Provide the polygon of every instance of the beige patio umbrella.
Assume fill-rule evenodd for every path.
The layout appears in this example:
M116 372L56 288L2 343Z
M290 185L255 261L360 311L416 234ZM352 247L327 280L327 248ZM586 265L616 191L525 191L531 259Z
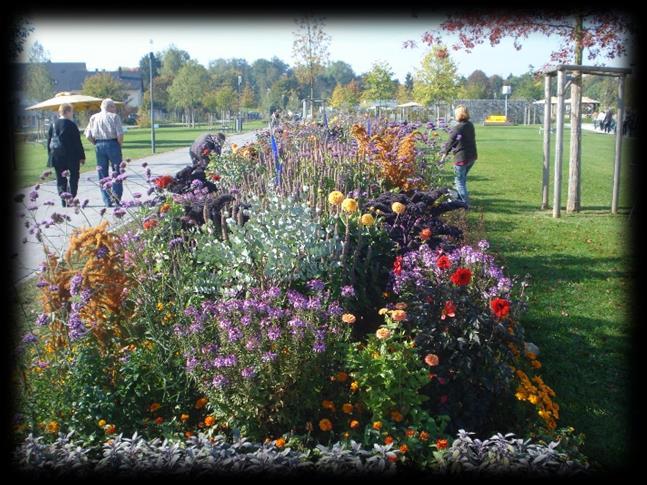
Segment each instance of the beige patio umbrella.
M56 112L61 104L68 103L72 105L76 111L84 110L92 108L99 109L103 99L91 96L78 94L73 94L69 92L60 92L51 98L26 108L26 110L44 110ZM115 101L115 104L123 104L123 102Z

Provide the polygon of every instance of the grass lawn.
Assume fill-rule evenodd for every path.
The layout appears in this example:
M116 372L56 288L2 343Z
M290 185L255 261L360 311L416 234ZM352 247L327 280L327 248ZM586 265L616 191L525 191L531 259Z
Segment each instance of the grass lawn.
M622 214L610 215L615 137L584 131L582 141L582 212L575 214L566 213L569 141L571 133L565 132L562 202L562 218L553 219L552 210L540 211L543 143L537 126L499 127L476 126L479 159L467 178L472 207L468 217L469 226L481 228L510 275L530 275L529 309L522 321L528 339L540 347L544 381L556 391L561 417L558 425L570 425L586 435L584 454L606 466L621 467L628 463L628 439L635 424L629 421L630 369L628 359L631 348L630 294L633 282L633 269L631 265L629 188L632 139L625 138L619 208ZM452 184L451 167L446 167L448 183ZM553 171L554 145L551 151L551 176ZM551 208L553 195L551 178L549 200Z
M16 145L16 164L18 168L14 171L15 181L14 187L19 188L27 187L38 183L40 175L47 169L47 154L45 145L41 143L29 142L21 142ZM216 128L209 129L205 124L196 128L174 127L163 127L155 130L156 144L156 152L160 153L173 150L190 145L199 135L208 131L217 132ZM151 154L151 134L149 128L129 128L124 136L123 157L134 159L142 158ZM81 168L82 173L96 170L96 158L94 152L94 148L84 136L81 136L86 154L86 162ZM260 120L243 123L244 132L265 128L267 123ZM230 136L229 131L225 135Z

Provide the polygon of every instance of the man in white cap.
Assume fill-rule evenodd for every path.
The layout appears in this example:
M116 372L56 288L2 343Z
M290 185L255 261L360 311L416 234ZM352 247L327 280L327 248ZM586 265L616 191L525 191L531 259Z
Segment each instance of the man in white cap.
M110 191L101 186L102 197L106 207L111 207L114 203L119 206L123 191L122 181L115 178L119 175L122 158L123 131L121 119L116 112L116 105L112 99L106 97L101 104L101 111L91 116L84 135L95 147L98 175L99 180L109 177L109 163L112 168L113 178Z

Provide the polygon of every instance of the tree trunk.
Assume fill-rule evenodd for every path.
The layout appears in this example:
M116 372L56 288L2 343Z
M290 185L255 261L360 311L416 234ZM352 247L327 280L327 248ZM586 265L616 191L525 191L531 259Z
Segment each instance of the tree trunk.
M582 85L582 75L581 71L575 71L573 75L571 86L571 111L570 118L571 128L570 149L569 172L568 197L566 210L569 212L579 212L581 208L581 182L580 178L581 170L581 107ZM578 14L576 22L576 39L575 62L578 66L582 64L582 55L583 51L582 38L583 18Z

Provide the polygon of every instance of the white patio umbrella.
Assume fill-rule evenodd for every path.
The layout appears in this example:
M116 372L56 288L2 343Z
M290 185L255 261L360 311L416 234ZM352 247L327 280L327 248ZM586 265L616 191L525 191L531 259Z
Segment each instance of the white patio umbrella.
M26 110L43 110L56 112L61 104L68 103L72 105L75 110L85 110L91 108L99 109L103 99L91 96L78 94L73 94L69 92L62 92L49 99L26 108ZM115 104L123 104L123 102L115 101Z

